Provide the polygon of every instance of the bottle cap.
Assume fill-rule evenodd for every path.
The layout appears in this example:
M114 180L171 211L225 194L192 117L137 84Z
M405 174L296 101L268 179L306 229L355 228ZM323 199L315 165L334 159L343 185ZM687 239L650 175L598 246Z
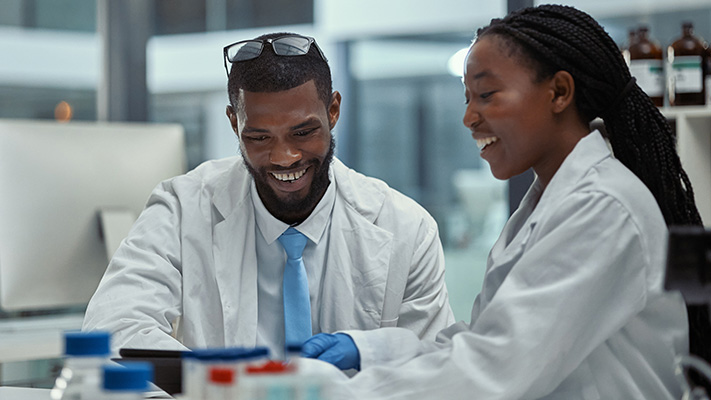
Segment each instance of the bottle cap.
M286 346L286 349L287 353L301 353L302 347L303 347L302 344L290 344Z
M153 379L153 367L151 363L135 361L133 362L124 362L119 365L107 365L103 366L103 386L105 390L120 391L144 391L148 390L148 382Z
M217 360L224 361L233 361L251 359L269 356L269 349L265 347L247 348L235 347L233 348L221 348L199 349L183 353L181 357L185 358L196 359L200 361L213 361Z
M228 368L216 367L212 367L209 371L209 378L210 382L221 384L226 384L226 385L234 383L234 370Z
M266 347L256 347L246 352L242 358L243 359L253 359L257 358L268 357L269 355L269 349Z
M103 331L94 331L88 332L74 331L70 331L64 333L65 345L65 350L64 354L68 356L78 356L82 357L93 356L104 356L110 354L110 333Z
M261 365L255 366L248 366L245 371L249 374L280 374L292 372L293 368L290 364L279 361L274 360L270 360Z

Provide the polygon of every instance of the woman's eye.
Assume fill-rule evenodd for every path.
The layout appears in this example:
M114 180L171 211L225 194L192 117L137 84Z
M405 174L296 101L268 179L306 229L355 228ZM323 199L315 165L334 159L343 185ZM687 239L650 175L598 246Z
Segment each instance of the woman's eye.
M490 91L490 92L481 93L480 98L485 99L489 98L490 97L495 93L494 91Z
M244 138L246 139L246 140L254 142L260 142L265 140L268 138L265 136L249 136Z

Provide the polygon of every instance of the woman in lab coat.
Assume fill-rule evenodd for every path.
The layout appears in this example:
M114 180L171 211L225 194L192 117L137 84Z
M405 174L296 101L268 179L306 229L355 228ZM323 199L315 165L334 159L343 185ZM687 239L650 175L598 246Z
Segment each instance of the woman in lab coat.
M589 15L567 6L540 6L513 13L481 29L467 56L464 81L467 108L463 119L495 177L506 180L533 167L537 178L490 252L483 287L474 304L470 324L461 322L441 331L436 342L421 341L407 331L395 328L331 335L317 335L304 345L305 355L334 363L341 368L361 368L361 373L334 388L334 396L374 399L679 399L681 392L673 371L675 355L688 351L687 315L681 294L663 291L667 224L701 224L690 184L677 156L671 130L663 116L634 81L614 41ZM606 134L589 130L589 124L596 116L605 120Z

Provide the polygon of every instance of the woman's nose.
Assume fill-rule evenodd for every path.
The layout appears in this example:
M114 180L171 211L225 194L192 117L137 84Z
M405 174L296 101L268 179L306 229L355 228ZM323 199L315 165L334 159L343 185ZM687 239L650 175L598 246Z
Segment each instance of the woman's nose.
M481 114L477 111L474 108L470 103L466 108L463 119L463 123L468 129L473 130L481 121Z

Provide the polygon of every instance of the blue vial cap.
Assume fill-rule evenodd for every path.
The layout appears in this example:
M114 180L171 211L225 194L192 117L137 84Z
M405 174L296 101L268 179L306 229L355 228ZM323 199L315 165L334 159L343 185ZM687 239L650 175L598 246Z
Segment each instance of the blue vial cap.
M200 360L215 360L219 358L219 349L197 349L189 352L185 352L182 356L184 358L188 358Z
M245 359L251 359L263 357L268 357L269 355L269 349L266 347L256 347L252 349L249 349L246 353L242 358Z
M303 347L302 344L288 344L286 347L287 354L288 353L301 353L302 347Z
M103 388L107 390L118 391L147 391L149 387L148 382L153 380L153 367L151 363L135 361L133 362L124 362L119 365L107 365L103 366Z
M92 331L88 332L72 331L64 333L65 345L65 350L64 354L68 356L104 356L110 354L110 333L105 331Z
M229 348L221 349L218 354L218 359L226 361L234 361L242 359L250 350L245 348L239 347L235 347L233 348Z
M252 359L260 357L264 357L269 355L269 349L265 347L247 348L236 347L232 348L221 348L199 349L183 353L181 358L186 358L195 359L203 361L212 361L216 360L223 361L233 361L247 359Z

